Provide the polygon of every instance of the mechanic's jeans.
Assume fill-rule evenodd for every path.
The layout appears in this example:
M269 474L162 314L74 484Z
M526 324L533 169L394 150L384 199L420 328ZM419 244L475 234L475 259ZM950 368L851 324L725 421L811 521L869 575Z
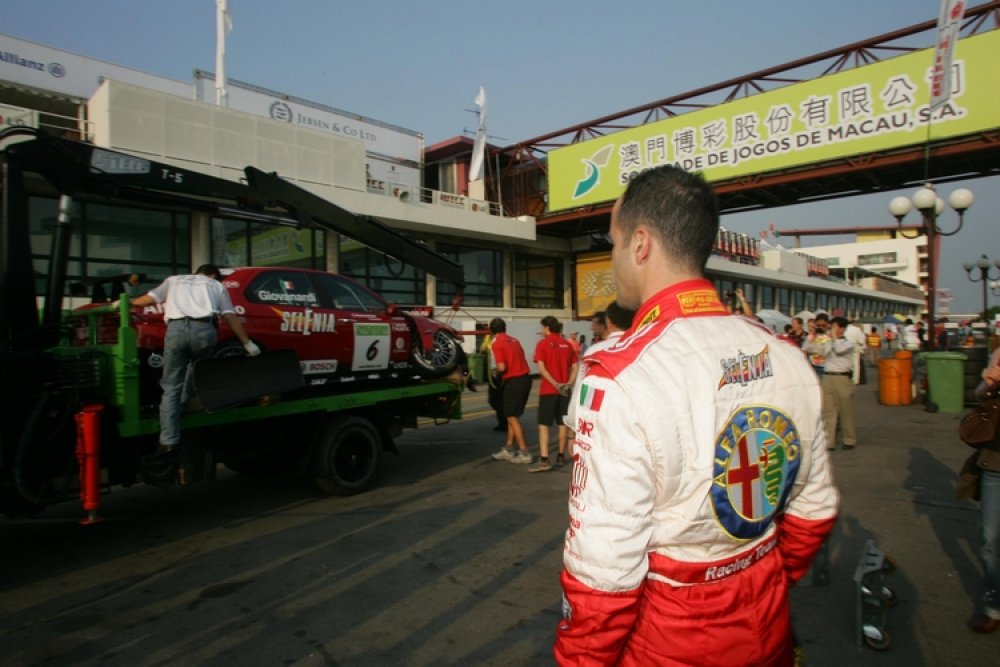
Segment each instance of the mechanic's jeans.
M175 445L181 441L181 430L180 425L184 404L192 393L190 369L192 364L196 361L210 356L217 339L216 327L211 323L183 319L168 321L165 343L163 372L161 384L163 391L160 407L160 444Z
M981 488L982 544L980 554L984 570L984 613L993 618L1000 619L1000 473L983 470Z

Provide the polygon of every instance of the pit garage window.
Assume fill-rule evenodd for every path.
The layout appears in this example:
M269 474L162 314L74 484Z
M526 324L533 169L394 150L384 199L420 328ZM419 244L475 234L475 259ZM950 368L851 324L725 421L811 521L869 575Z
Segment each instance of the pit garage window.
M354 279L374 291L388 301L398 304L421 305L426 303L426 278L425 273L404 262L397 260L363 245L359 242L342 235L340 239L340 252L339 273Z
M561 258L557 258L527 255L516 255L514 263L515 306L519 308L546 309L560 309L565 307L564 298L564 281L563 262Z
M464 292L463 304L467 306L497 307L502 305L502 255L500 251L443 243L437 243L438 252L463 266L467 283ZM456 294L456 287L444 280L438 280L436 304L450 304Z
M215 218L212 222L211 252L214 263L220 266L236 267L253 266L273 266L324 269L325 265L324 234L323 230L301 229L279 225L233 219Z
M143 294L169 276L190 271L189 218L187 214L85 202L74 202L71 212L73 231L70 243L66 294L81 296L91 292L90 284L96 279L132 274L145 275L144 281L136 285L116 281L103 287L108 300L118 298L123 288L132 296ZM56 199L33 197L29 199L29 208L32 260L37 274L36 293L44 294L49 266L52 238L55 227L58 205ZM73 290L78 286L83 290L77 293Z

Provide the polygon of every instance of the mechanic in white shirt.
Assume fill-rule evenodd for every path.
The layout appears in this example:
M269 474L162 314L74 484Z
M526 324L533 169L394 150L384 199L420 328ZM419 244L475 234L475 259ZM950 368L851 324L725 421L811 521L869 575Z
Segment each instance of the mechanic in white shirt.
M181 441L181 419L184 406L192 393L189 368L195 361L209 357L217 341L216 325L220 316L240 340L249 356L260 355L260 349L249 337L235 313L228 291L220 281L220 270L216 265L206 264L199 267L195 274L171 276L146 294L131 301L132 306L139 308L165 302L164 317L167 329L164 341L164 361L161 385L163 392L160 407L160 448L156 455L170 457L176 454L176 447Z

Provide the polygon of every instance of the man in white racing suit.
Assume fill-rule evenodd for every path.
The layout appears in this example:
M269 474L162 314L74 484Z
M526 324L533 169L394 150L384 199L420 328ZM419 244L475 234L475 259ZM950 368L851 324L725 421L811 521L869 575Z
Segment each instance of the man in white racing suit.
M793 651L788 587L802 576L835 523L838 499L829 468L821 416L821 393L816 376L799 350L776 340L769 330L746 318L730 315L703 271L718 228L717 206L712 190L701 177L667 165L638 174L615 205L611 217L612 261L621 306L638 309L634 327L615 346L585 358L585 376L573 396L576 436L562 579L565 615L557 630L555 657L562 665L792 665Z

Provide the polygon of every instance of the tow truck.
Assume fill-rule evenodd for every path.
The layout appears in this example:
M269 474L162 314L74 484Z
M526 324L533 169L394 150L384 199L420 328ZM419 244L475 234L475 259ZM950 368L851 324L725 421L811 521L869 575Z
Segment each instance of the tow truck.
M250 358L210 360L227 365L218 373L207 363L195 377L198 394L215 395L224 384L229 396L236 383L241 405L185 414L180 467L164 471L151 464L159 430L157 413L140 399L140 361L135 330L130 324L127 294L121 294L119 303L74 312L63 308L72 225L69 213L73 198L181 210L291 220L305 226L341 233L456 285L459 293L465 284L462 266L375 220L356 215L276 175L247 166L245 184L26 128L11 128L0 133L2 216L0 227L0 512L10 517L34 514L51 504L80 497L87 524L100 521L101 494L142 482L164 485L213 479L220 463L239 473L261 475L284 469L312 479L325 493L347 495L362 492L374 484L381 452L394 450L393 438L427 418L438 424L462 417L459 383L445 379L346 391L303 386L295 357L277 351L260 367ZM59 213L53 234L43 304L39 314L29 226L29 195L59 196ZM118 329L110 343L97 319L117 311Z

